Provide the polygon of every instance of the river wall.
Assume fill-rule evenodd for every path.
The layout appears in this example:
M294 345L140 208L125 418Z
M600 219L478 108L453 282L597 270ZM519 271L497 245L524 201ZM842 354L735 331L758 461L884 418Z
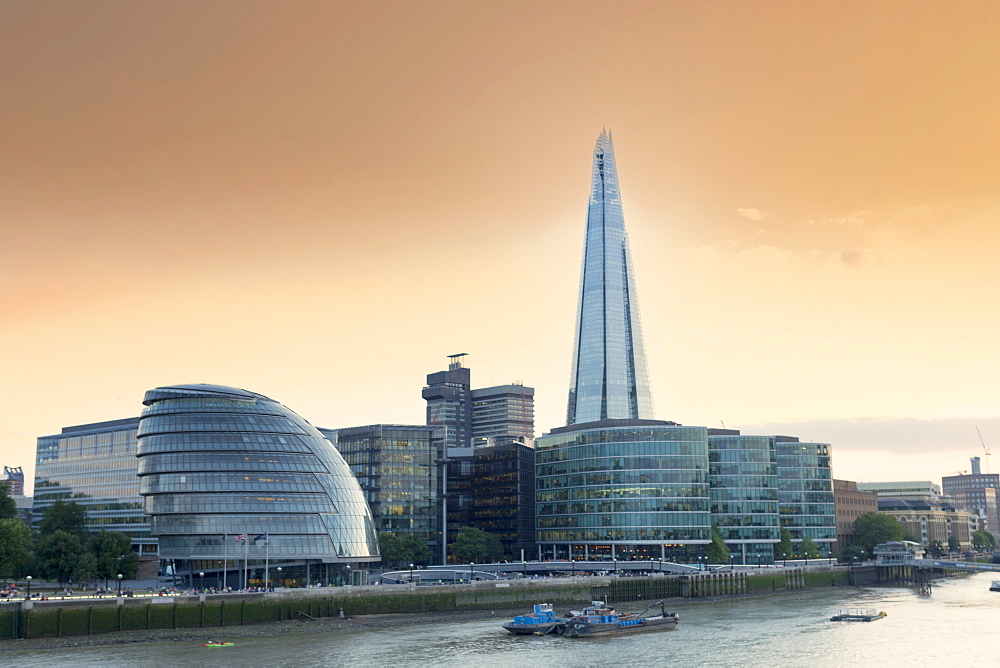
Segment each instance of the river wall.
M353 586L285 590L254 594L240 594L38 601L0 604L0 640L88 635L121 631L196 628L218 628L297 619L305 620L326 617L530 607L533 603L577 604L600 600L613 605L673 598L704 598L759 595L821 587L867 584L877 581L876 569L830 570L777 569L750 574L737 572L679 576L657 575L634 577L579 577L494 581L455 585L408 585Z

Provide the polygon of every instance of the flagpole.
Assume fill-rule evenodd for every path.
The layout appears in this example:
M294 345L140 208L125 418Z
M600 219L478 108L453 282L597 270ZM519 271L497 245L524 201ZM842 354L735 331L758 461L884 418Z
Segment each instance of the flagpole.
M224 534L224 540L223 538L224 548L223 573L223 592L226 588L226 580L228 561L228 534Z
M248 553L249 539L247 534L244 534L245 557L244 562L244 585L243 589L246 590L248 589Z

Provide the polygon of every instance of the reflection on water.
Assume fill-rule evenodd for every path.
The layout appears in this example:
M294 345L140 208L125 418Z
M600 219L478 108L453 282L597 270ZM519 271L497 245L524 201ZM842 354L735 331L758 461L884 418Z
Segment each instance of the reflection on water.
M482 620L454 625L436 624L321 634L303 634L237 639L234 647L208 649L191 642L182 642L20 652L8 657L12 666L141 666L159 664L178 666L533 666L703 666L942 666L973 662L995 665L997 650L991 636L1000 610L1000 593L989 592L990 573L942 582L931 596L919 596L911 589L842 588L719 602L671 601L670 609L681 613L681 623L675 631L655 631L626 636L574 639L559 637L511 636L499 626L507 618L484 611ZM889 613L885 619L870 623L834 623L827 620L842 607L872 608ZM5 643L0 650L16 649L16 644Z

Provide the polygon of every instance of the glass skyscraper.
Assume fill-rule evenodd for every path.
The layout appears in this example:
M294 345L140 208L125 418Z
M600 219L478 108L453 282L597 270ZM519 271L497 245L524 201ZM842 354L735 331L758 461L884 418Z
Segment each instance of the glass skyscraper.
M567 418L568 425L611 419L649 419L654 416L628 240L625 228L611 133L603 129L594 151L592 184L588 210L586 237Z

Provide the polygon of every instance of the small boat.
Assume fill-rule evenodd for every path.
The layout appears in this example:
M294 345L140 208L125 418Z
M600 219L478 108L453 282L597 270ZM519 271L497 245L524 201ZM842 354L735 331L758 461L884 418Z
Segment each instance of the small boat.
M503 624L503 628L516 635L535 635L560 634L566 623L557 618L551 604L547 603L534 604L533 612L520 616L515 616L512 622Z
M855 608L842 609L837 615L831 617L830 621L845 622L869 622L881 619L886 616L886 612L874 612L876 610Z
M200 644L204 647L224 647L233 646L235 643L228 641L223 642L221 641L208 641L210 642Z
M663 600L654 603L638 614L626 613L619 613L610 608L604 607L603 603L595 602L595 605L584 609L567 620L563 634L572 638L632 632L655 629L669 630L675 628L679 620L679 615L675 613L666 613ZM643 616L658 605L660 609L660 615Z
M1000 580L993 580L989 589L989 590L995 592L1000 592Z

